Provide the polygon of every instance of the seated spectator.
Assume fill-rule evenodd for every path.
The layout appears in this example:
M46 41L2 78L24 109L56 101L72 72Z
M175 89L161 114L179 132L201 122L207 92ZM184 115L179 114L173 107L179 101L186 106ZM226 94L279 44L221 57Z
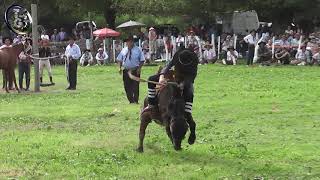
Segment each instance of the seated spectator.
M222 60L223 64L228 65L236 65L238 56L238 52L235 50L233 46L229 46L231 47L228 47L227 57L225 61L224 59Z
M297 50L299 46L300 36L299 34L295 34L293 39L291 40L290 45L291 47L290 54L292 57L296 57L295 56L297 52Z
M320 49L318 48L317 48L315 53L312 58L313 62L312 60L313 64L314 65L319 65L320 63Z
M228 50L229 47L234 45L234 43L231 36L229 35L227 35L225 40L222 45L222 52L221 52L223 59L226 59L227 58L227 54Z
M282 47L275 55L275 57L280 63L284 65L289 64L290 64L290 54L287 49L288 48Z
M261 41L258 45L259 45L258 50L258 52L257 57L258 55L257 63L259 63L264 66L264 65L268 66L271 65L272 61L272 55L271 51L267 48L266 43L265 41Z
M207 41L204 46L205 49L203 53L203 61L200 63L202 64L215 63L216 61L216 53L214 49L212 48L213 46Z
M307 59L306 63L309 65L313 65L313 61L312 56L313 58L312 52L312 48L310 47L306 47L306 53Z
M300 51L299 49L295 57L295 60L291 61L291 63L289 64L296 65L306 65L307 57L306 47L304 46L302 46Z
M80 60L80 66L89 66L94 64L92 63L94 63L92 54L88 48L83 54Z
M290 46L290 43L289 43L287 35L282 35L279 45L282 46Z
M102 64L107 63L108 57L107 53L105 52L104 52L103 48L99 48L98 51L98 53L96 55L97 65L104 65Z

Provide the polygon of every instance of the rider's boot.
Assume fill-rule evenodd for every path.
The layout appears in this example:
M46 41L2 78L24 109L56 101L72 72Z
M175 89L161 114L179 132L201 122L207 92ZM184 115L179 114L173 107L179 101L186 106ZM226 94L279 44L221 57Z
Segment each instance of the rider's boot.
M149 88L148 91L148 106L145 107L143 111L144 112L149 111L153 111L157 109L156 94L156 89L153 89Z

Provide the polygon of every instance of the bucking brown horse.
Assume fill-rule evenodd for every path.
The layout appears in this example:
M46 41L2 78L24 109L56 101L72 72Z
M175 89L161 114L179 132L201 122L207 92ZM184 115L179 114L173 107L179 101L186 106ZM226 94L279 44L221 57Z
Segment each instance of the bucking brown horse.
M174 82L170 82L159 90L158 95L158 107L159 107L157 112L150 111L142 112L140 116L140 119L139 144L137 151L142 153L144 149L143 144L146 129L149 123L153 120L157 123L165 127L167 134L173 145L175 150L181 150L181 143L185 136L188 130L188 124L186 119L184 115L185 113L185 103L184 99L182 95L183 91L182 86L184 85L180 85ZM143 109L148 105L147 98L145 100Z
M4 86L7 93L9 93L9 90L7 84L10 79L11 76L13 80L15 87L18 92L20 92L20 91L17 85L15 74L15 68L17 64L17 60L20 53L25 50L25 45L22 43L18 43L20 44L15 44L11 47L7 47L0 50L0 69L2 69L4 74Z

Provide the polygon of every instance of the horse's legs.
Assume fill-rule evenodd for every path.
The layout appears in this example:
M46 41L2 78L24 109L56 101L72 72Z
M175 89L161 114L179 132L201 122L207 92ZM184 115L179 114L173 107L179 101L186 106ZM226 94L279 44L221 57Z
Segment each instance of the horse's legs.
M19 94L20 92L20 91L16 81L16 78L14 69L12 69L11 71L10 69L12 79L13 79L14 84L16 89Z
M168 126L170 125L166 126L166 132L172 143L173 143L172 135L170 130L170 126Z
M144 151L143 148L143 143L145 135L145 131L148 125L151 121L151 118L149 113L147 111L146 113L142 113L141 116L140 128L139 135L139 145L137 149L138 152L142 152Z
M188 139L188 143L191 145L194 144L194 143L196 139L196 125L195 121L194 121L191 113L189 113L185 112L186 120L189 125L190 129L190 135Z
M5 72L6 74L5 70L2 70L3 80L3 89L5 89L5 81L6 76Z
M6 92L9 93L8 84L9 77L9 73L8 70L4 70L4 84Z

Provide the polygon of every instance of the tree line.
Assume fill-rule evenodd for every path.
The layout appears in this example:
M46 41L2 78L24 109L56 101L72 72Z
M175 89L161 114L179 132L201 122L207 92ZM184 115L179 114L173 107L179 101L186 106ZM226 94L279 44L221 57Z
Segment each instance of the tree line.
M196 20L206 23L210 23L214 22L216 16L222 13L237 11L256 10L260 20L265 21L272 22L277 25L285 25L295 21L310 24L316 16L320 16L319 10L320 6L320 0L173 0L89 0L91 1L83 0L47 0L43 1L37 0L4 0L0 6L0 11L4 12L6 7L13 3L21 4L29 8L30 4L34 3L38 4L40 17L38 23L49 26L73 24L78 21L88 18L88 12L92 12L94 15L98 15L104 18L106 25L111 28L115 28L117 24L117 18L124 15L134 16L141 15L151 15L159 17L178 16L187 16L189 21Z

